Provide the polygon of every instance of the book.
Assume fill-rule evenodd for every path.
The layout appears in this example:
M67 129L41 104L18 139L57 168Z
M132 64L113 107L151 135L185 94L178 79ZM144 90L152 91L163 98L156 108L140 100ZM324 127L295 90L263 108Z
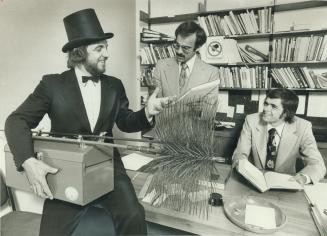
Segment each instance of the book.
M213 81L201 84L192 88L191 88L188 90L183 94L177 98L176 102L180 102L180 101L189 99L195 97L202 97L206 96L210 94L214 91L218 91L219 81L220 80L215 80Z
M219 190L224 190L225 188L225 184L228 179L230 176L231 168L220 168L218 171L218 173L211 173L210 176L210 181L200 180L198 181L200 185L208 187L212 187L214 191ZM224 165L227 166L229 165Z
M264 192L270 189L281 189L296 190L300 190L304 188L297 182L288 180L293 176L286 174L271 171L263 172L261 171L247 160L248 159L242 159L241 161L240 159L237 169L237 171L242 175L259 190L259 191Z
M245 48L245 50L258 56L264 60L262 61L268 61L268 55L266 55L253 47L249 45L246 45Z
M327 89L327 77L326 77L322 75L318 74L316 78L317 78L317 83L318 83L320 88Z

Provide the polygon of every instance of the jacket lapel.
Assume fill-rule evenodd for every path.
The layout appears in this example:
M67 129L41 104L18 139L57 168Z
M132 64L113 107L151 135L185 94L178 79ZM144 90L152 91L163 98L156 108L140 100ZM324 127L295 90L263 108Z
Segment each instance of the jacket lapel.
M298 139L297 134L295 122L293 123L285 123L285 124L281 138L278 149L278 151L276 163L276 167L280 166L287 157L291 150L293 150L293 147L296 143Z
M166 85L167 83L169 93L172 95L177 94L179 94L179 68L175 58L172 58L172 60L169 60L169 63L167 63L167 70L164 71L165 75Z
M107 123L109 122L110 114L112 111L113 106L115 101L114 96L116 91L113 87L113 83L110 81L110 77L106 77L101 79L101 102L99 115L94 129L94 133L97 133L101 131L102 125L103 127L105 120Z
M253 138L257 153L259 158L258 158L261 164L261 167L264 168L265 166L266 157L267 147L267 124L261 120L261 117L259 121L258 120L258 124L255 128L254 136Z
M65 80L64 93L66 103L71 107L72 111L76 116L76 122L81 122L82 126L87 128L88 131L91 132L91 129L90 124L88 120L86 110L84 105L82 96L78 83L74 70L69 70L65 76Z

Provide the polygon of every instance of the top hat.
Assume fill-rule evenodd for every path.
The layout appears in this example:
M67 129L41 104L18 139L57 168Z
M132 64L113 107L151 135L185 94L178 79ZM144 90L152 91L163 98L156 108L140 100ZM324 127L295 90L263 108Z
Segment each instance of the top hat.
M83 45L87 45L93 42L106 39L112 38L114 34L112 33L104 33L96 14L94 9L84 9L71 14L67 16L63 19L67 35L69 42L64 45L62 49L63 52L66 52L72 49Z

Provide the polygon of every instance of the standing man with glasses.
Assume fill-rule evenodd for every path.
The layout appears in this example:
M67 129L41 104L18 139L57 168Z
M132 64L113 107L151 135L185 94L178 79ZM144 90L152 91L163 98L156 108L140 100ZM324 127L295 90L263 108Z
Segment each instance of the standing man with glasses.
M207 38L203 29L197 24L191 21L187 21L178 26L175 32L175 41L173 44L176 54L175 58L169 58L158 61L153 76L157 87L161 88L159 95L166 97L167 96L181 95L189 89L198 85L215 80L219 79L218 69L215 67L205 63L198 56L198 51L203 44L205 43Z

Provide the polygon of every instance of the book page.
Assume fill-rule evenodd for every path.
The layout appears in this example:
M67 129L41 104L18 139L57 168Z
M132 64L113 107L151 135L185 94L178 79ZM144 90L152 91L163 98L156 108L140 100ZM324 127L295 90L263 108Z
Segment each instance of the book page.
M285 174L269 171L264 174L267 184L269 188L288 189L295 189L295 190L299 189L303 189L303 188L298 182L288 180L293 176L291 175Z
M178 98L176 102L178 102L184 99L185 100L195 97L205 96L211 93L216 90L217 90L217 95L218 93L219 80L215 80L207 83L204 83L190 89L183 94Z
M249 181L255 186L262 192L263 192L269 189L267 186L265 178L262 172L252 164L246 159L241 159L239 162L237 171L241 174Z
M132 170L136 171L140 169L143 166L147 164L153 160L153 159L154 158L150 157L135 153L130 153L132 154L127 155L123 157L122 156L122 161L124 165L124 167L128 170Z

